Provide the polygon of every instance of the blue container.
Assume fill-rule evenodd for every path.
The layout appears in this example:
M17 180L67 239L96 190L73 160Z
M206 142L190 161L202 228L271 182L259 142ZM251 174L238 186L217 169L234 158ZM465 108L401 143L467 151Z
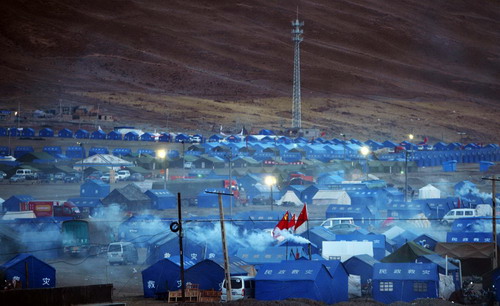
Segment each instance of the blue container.
M457 161L455 160L449 160L442 163L444 173L445 172L454 172L456 171L456 167Z
M487 161L481 161L480 160L479 165L480 172L485 172L489 170L489 167L493 166L494 164L493 162Z

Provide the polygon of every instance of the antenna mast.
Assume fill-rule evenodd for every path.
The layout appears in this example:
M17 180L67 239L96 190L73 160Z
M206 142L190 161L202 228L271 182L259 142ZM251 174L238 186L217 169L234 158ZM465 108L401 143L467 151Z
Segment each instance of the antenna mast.
M302 34L303 34L302 26L304 26L304 22L299 22L298 17L298 7L297 9L297 16L295 21L292 21L292 40L294 43L294 60L293 83L293 93L292 98L293 102L292 115L292 128L301 128L301 94L300 71L300 44L303 40Z

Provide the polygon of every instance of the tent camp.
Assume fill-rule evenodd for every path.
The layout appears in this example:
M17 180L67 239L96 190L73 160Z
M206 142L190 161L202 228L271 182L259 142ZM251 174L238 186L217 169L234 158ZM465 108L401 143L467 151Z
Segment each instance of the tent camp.
M263 265L259 270L255 278L255 296L257 300L283 300L291 298L305 298L320 301L329 304L342 301L341 299L336 300L335 295L336 290L334 281L332 276L326 267L320 262L301 260L303 261L288 261ZM347 293L346 296L343 300L347 300ZM347 289L347 280L345 286Z
M181 289L180 274L180 256L173 256L170 258L161 259L149 267L142 271L144 297L149 298L155 297L162 294L166 294L168 290L175 291ZM196 263L186 258L184 260L184 266L186 270Z
M0 266L0 275L3 275L3 279L7 281L18 280L21 284L23 289L28 288L54 288L56 285L56 272L54 268L30 254L22 253Z
M399 301L409 302L419 298L437 298L439 295L439 277L436 263L430 263L377 263L374 264L373 283L373 287L372 291L373 297L376 301L388 304Z

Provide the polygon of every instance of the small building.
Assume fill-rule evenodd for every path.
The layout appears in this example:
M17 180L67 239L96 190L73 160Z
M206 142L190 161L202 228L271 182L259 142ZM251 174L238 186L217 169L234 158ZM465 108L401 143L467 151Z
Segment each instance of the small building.
M142 193L141 189L136 185L132 183L124 187L115 189L109 193L110 194L100 201L106 206L114 204L118 204L123 210L128 211L139 211L151 208L151 200L149 197Z
M89 180L85 182L80 186L80 197L91 198L103 198L107 196L110 192L110 185L100 180Z
M9 281L15 279L19 281L23 289L34 288L52 288L56 287L56 271L53 267L30 254L21 253L0 266L0 274L2 274L4 280Z
M400 301L409 302L421 298L439 298L439 276L436 264L432 263L376 263L374 265L373 286L372 293L373 297L376 301L388 304Z
M173 194L166 190L157 189L153 189L145 192L145 195L149 197L151 199L152 203L152 208L160 210L167 209L172 209L177 208L177 197Z

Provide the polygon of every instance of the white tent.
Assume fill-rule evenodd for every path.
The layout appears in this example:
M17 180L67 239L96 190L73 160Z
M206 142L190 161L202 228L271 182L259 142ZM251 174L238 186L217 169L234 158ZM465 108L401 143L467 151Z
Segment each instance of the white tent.
M343 190L318 190L318 192L313 196L312 203L314 205L328 205L333 204L350 205L351 203L351 199L347 192Z
M418 199L423 199L440 198L441 196L441 191L437 188L430 184L427 185L419 189Z
M366 254L373 257L373 241L322 241L322 252L321 256L327 260L340 260L343 262L356 255Z
M119 170L123 167L129 167L133 166L133 163L122 159L113 155L109 154L95 154L81 161L76 162L72 168L80 170L82 167L85 168L96 166L104 166L114 170Z
M275 202L277 203L274 204L278 205L282 205L283 203L292 204L296 206L300 206L304 204L302 202L293 191L289 190L287 190L285 194L282 197L282 198Z

